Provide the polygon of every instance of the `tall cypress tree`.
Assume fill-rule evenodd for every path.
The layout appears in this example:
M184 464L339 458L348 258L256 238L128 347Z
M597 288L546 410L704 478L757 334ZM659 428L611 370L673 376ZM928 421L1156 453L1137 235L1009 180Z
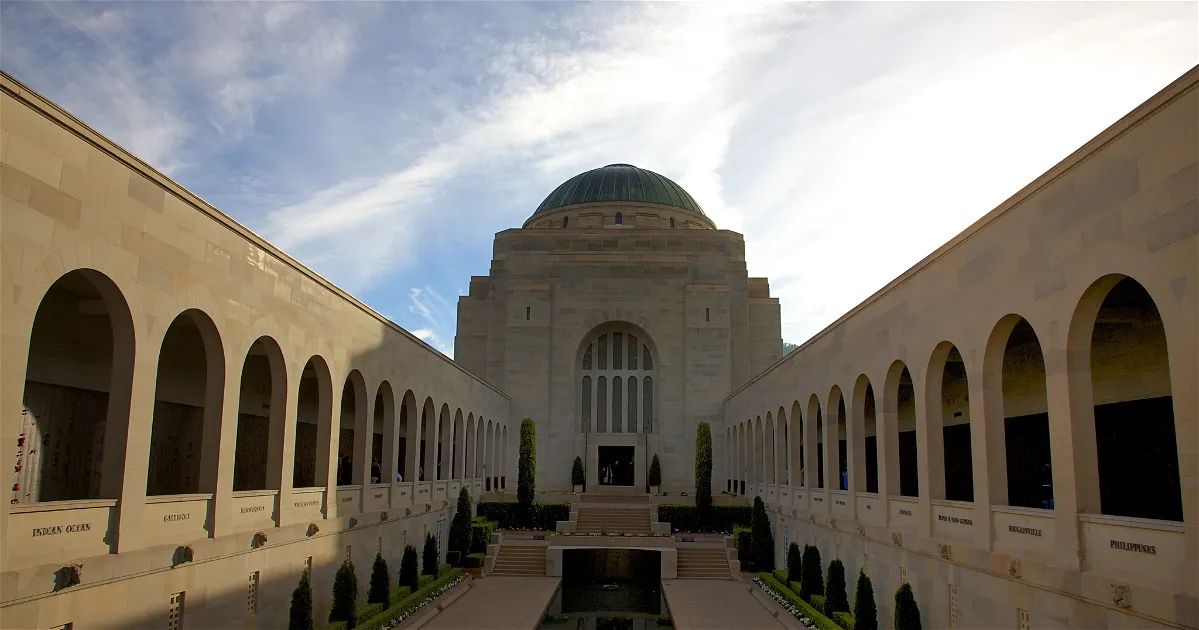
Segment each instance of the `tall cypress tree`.
M855 619L854 630L878 630L877 611L871 581L864 571L860 571L857 582L853 614Z
M810 595L824 595L824 588L820 555L818 549L812 545L806 545L802 558L803 570L803 579L801 583L801 597L809 601Z
M697 511L697 519L701 529L706 529L710 526L712 499L711 483L712 469L712 442L710 425L706 422L700 422L697 427L696 442L695 477L695 499Z
M751 520L752 547L756 570L760 572L771 572L774 568L774 553L772 529L764 503L760 497L755 497Z
M849 612L849 607L846 589L844 565L839 559L833 559L828 567L826 613L837 612Z
M436 578L439 571L439 551L437 545L436 539L432 533L426 535L422 557L423 570L422 574L431 575Z
M802 559L800 550L796 542L791 542L788 550L787 561L788 581L793 582L802 583Z
M522 527L531 528L533 524L533 504L535 492L536 448L535 436L536 430L535 424L531 419L527 418L521 421L518 466L518 520Z
M380 553L377 553L373 566L370 581L370 587L368 593L368 604L381 603L385 604L389 602L390 594L390 577L388 567L386 562Z
M918 606L914 598L914 594L909 583L905 582L899 587L895 595L894 630L922 630L922 626Z
M460 491L454 516L449 534L448 551L458 551L463 559L468 554L471 535L471 500L468 490L464 487Z
M339 568L335 576L333 588L333 602L329 617L329 622L345 621L347 629L353 629L356 624L356 616L358 584L354 564L347 558Z
M313 604L312 593L308 568L302 572L298 585L293 592L289 612L288 630L314 630Z
M415 592L419 586L419 570L417 553L415 549L412 545L407 545L401 560L401 566L398 586L402 587L407 586L410 593Z

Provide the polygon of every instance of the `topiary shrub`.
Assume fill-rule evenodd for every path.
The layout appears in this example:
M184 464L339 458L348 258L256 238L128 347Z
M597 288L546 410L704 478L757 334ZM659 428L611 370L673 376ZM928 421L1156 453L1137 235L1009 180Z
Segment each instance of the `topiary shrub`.
M802 582L802 558L800 550L796 542L792 542L789 547L786 566L788 574L787 580L783 581L784 584L791 582Z
M742 570L749 572L754 570L751 529L743 526L734 526L733 536L735 545Z
M697 510L697 518L701 527L707 527L711 518L712 499L711 490L712 460L712 442L710 425L706 422L700 422L697 427L696 444L695 475L695 502Z
M847 596L845 578L845 572L843 564L839 559L834 559L829 563L826 592L827 606L826 614L836 612L849 612L849 607Z
M572 482L572 486L583 486L585 483L585 475L584 466L580 456L576 456L572 468L571 478Z
M535 434L536 430L535 423L527 418L521 421L518 466L518 521L522 526L527 528L533 526L533 506L535 491L536 452Z
M497 527L497 522L481 517L476 517L471 524L471 541L469 550L470 554L485 554L490 543L492 535Z
M330 622L346 621L346 628L351 629L355 627L356 621L357 597L358 587L355 569L352 561L347 558L339 568L335 576L333 587L333 600L329 618Z
M814 594L810 596L810 602L812 606L822 614L827 614L826 607L826 596Z
M435 580L439 571L439 553L436 538L430 533L426 535L422 556L422 574L432 576Z
M415 549L412 545L407 545L401 560L401 566L398 586L403 587L408 587L410 592L415 592L419 584L419 571L417 553Z
M910 583L904 582L897 590L895 596L894 625L894 630L922 630L922 626L918 607Z
M388 603L390 594L390 576L386 561L382 557L381 553L377 553L372 569L370 581L370 586L367 600L368 604L381 603Z
M801 583L801 597L809 602L812 595L824 595L824 587L819 550L814 545L806 545L804 550L802 559L803 571Z
M288 630L314 630L313 606L312 591L309 576L309 572L306 568L302 573L298 584L293 592L289 611Z
M466 556L463 564L465 568L479 568L483 566L484 562L485 554L481 553L473 553Z
M661 474L661 467L659 457L656 453L652 459L648 474L647 483L652 487L656 487L660 486L662 481Z
M764 504L761 497L755 497L751 523L752 539L752 550L756 570L760 572L772 571L774 567L774 553L772 529Z
M838 626L846 630L855 630L856 626L855 620L851 613L845 612L831 612L828 615Z
M853 613L855 621L855 630L878 630L877 612L871 580L864 571L860 571L857 581Z
M458 497L455 514L452 521L449 534L448 547L449 552L457 552L458 558L468 553L471 542L471 501L469 493L466 488L462 488ZM454 562L449 562L453 566L459 566Z

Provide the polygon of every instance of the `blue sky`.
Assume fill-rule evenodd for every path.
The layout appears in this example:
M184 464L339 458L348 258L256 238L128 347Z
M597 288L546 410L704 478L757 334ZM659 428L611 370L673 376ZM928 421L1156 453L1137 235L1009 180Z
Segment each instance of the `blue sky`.
M750 275L768 277L782 304L784 340L802 343L1199 61L1199 8L1193 3L534 3L494 2L79 3L11 1L0 4L0 66L401 325L451 356L457 299L472 276L488 274L493 233L519 225L558 183L579 172L613 162L631 163L662 173L683 185L719 226L745 234Z

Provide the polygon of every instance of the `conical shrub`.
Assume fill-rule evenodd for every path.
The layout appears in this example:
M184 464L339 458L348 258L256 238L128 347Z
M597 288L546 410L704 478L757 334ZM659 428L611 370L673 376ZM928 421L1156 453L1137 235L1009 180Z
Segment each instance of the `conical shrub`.
M292 595L289 613L288 630L314 630L313 603L312 591L309 576L309 572L306 568L302 573L299 582Z
M860 571L857 581L853 613L855 619L854 630L878 630L877 612L871 580L864 571Z
M345 621L347 629L355 628L356 618L358 583L353 563L347 558L339 568L335 576L333 587L333 602L329 617L329 622Z
M910 583L904 582L895 593L894 630L922 630L922 626L918 607Z
M380 553L377 554L373 564L368 595L368 604L381 603L385 604L389 603L390 591L390 577L388 567L386 562Z
M436 578L439 571L439 554L436 539L432 534L427 534L425 540L422 556L422 573Z
M419 570L417 553L415 549L412 545L407 545L401 560L401 566L398 586L402 587L406 586L410 589L409 593L417 591L419 584Z
M824 595L824 587L819 550L814 545L806 545L802 558L803 568L803 578L801 584L801 597L807 601L811 595Z
M772 530L762 497L755 497L751 519L752 543L754 561L756 570L760 572L769 572L774 570L774 554Z
M585 484L585 472L583 463L580 456L576 456L572 468L572 486L581 486Z
M789 545L787 560L788 582L802 583L802 558L800 550L797 544L793 542Z
M459 551L460 557L465 557L469 552L471 533L471 500L467 488L461 488L459 495L455 513L449 534L448 551Z
M849 612L846 588L844 564L838 559L834 559L829 563L826 593L826 609L827 613L838 612Z
M518 465L518 487L517 516L520 526L526 528L533 528L533 506L535 494L536 458L536 426L533 420L525 417L520 426Z
M713 463L711 428L708 422L700 422L697 426L696 440L695 473L695 497L696 513L700 531L709 531L712 518L712 501L711 480Z

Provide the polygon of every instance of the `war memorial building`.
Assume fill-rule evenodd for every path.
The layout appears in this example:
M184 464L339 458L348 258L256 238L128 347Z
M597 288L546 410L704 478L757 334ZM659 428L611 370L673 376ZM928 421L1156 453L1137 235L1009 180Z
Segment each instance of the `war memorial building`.
M514 493L519 421L537 422L537 490L553 500L585 501L571 492L571 464L584 459L589 488L640 495L649 527L659 532L655 505L693 496L696 426L707 421L713 430L713 488L727 504L763 499L770 514L779 566L789 543L813 544L852 574L869 569L882 621L890 622L892 592L911 582L927 628L1199 628L1199 67L1192 69L794 351L782 356L779 303L765 279L748 277L743 236L716 226L693 197L663 174L621 163L580 173L551 192L521 227L496 233L491 268L459 299L455 359L450 360L16 80L0 73L0 470L11 471L9 499L0 506L0 628L273 628L286 626L290 593L303 569L311 567L318 622L328 614L333 573L344 557L356 561L364 601L367 568L378 551L396 568L403 548L432 533L443 539L461 487L478 499ZM673 541L662 552L663 578L690 577ZM647 462L658 455L667 498L646 495ZM542 560L549 575L561 570L551 541ZM732 550L728 579L739 570Z

